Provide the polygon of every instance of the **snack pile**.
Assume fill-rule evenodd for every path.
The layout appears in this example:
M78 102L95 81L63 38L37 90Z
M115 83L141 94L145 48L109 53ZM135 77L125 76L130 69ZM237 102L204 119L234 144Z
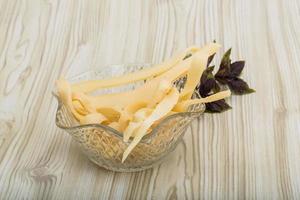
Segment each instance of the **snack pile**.
M199 87L199 82L206 68L210 58L218 51L220 45L215 43L211 43L201 48L195 47L191 47L178 54L166 61L158 65L135 72L120 76L102 80L94 80L84 81L72 84L63 79L57 80L57 89L59 97L80 124L100 124L109 126L123 134L123 138L125 142L131 141L124 153L122 161L123 163L127 157L134 148L146 134L151 134L151 130L164 118L173 114L187 111L188 107L193 104L217 102L231 95L230 90L220 91L213 94L202 96L204 98L192 98L195 88ZM144 84L132 90L125 92L114 93L99 95L94 95L90 93L106 88L110 88L123 85L144 80ZM174 81L184 77L186 83L182 89L175 88Z

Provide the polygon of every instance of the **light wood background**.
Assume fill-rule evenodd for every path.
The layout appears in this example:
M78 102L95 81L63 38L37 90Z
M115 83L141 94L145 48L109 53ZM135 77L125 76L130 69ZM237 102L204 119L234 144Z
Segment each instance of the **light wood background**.
M220 1L204 0L147 0L143 1L55 0L0 0L0 199L254 199L300 199L300 1L296 0L224 0ZM56 127L54 121L57 104L51 93L56 79L62 75L72 76L84 71L101 67L107 64L142 62L159 62L176 52L193 44L202 45L215 39L223 45L222 54L228 47L233 47L233 58L247 60L243 76L258 92L247 96L234 96L229 101L234 109L223 114L211 115L207 114L194 122L185 135L184 140L164 163L152 169L137 173L115 173L101 169L85 158L69 135Z

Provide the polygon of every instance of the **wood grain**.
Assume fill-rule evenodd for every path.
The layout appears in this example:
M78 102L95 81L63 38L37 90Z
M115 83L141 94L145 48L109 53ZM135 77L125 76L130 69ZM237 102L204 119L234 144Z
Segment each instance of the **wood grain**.
M300 199L300 55L300 2L296 0L283 1L253 0L227 0L221 1L201 0L113 1L83 0L74 1L44 0L0 0L0 199ZM56 127L54 121L57 103L51 95L55 80L63 75L72 76L87 70L99 68L107 64L142 62L159 62L181 49L193 44L202 45L215 39L223 45L222 51L233 46L233 57L248 61L243 77L257 90L256 94L241 97L235 96L230 99L233 110L219 115L206 115L194 121L176 150L164 163L152 169L137 173L117 173L103 170L86 159L68 135Z

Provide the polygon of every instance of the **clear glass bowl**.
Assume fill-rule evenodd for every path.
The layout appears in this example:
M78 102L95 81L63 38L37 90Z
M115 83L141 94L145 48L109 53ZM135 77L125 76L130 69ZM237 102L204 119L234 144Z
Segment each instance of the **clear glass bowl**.
M121 161L123 153L129 144L129 143L123 141L123 137L121 133L114 129L104 125L98 124L80 125L61 101L57 97L58 103L58 107L56 115L56 125L60 128L68 132L78 144L83 153L92 161L101 167L114 171L128 172L144 170L160 163L168 154L174 150L178 143L182 138L187 128L192 120L201 115L205 109L205 104L196 104L189 107L188 112L178 113L167 117L163 120L148 134L141 141L130 154L123 164ZM112 65L97 71L90 71L70 79L71 82L75 82L83 80L100 79L117 76L145 68L150 66L150 64L127 64L125 65ZM132 89L141 84L141 82L136 83L116 88L105 89L99 92L102 93L106 93L129 90ZM174 83L178 89L183 87L185 83L185 78L178 79Z

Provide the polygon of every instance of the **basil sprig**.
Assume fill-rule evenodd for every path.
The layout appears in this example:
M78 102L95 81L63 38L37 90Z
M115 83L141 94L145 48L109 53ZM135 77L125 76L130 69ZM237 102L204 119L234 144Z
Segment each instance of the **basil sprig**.
M245 61L236 61L232 63L230 57L231 51L231 47L223 56L217 72L214 76L213 71L216 66L209 66L213 59L215 54L209 57L206 68L202 75L199 83L196 89L197 89L201 97L206 97L216 93L220 91L222 86L226 86L230 89L233 94L241 95L248 94L255 92L255 90L249 87L249 85L242 79L240 77L245 65ZM214 113L218 113L223 112L232 108L224 99L210 103L206 103L206 112Z

